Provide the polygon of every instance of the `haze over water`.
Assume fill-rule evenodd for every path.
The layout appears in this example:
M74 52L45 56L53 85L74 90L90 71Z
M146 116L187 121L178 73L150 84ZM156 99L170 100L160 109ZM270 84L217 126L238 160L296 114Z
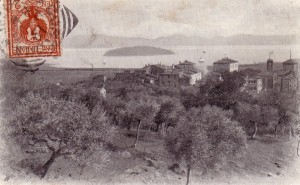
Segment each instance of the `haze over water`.
M147 64L155 64L159 63L167 65L177 64L180 61L188 60L189 61L196 62L203 58L205 62L205 65L212 65L212 63L222 58L227 57L240 62L240 64L250 64L264 62L268 59L270 50L274 52L270 57L276 62L282 62L290 58L290 50L292 50L292 58L300 58L300 45L236 45L232 46L182 46L162 47L162 48L171 50L176 54L170 55L140 56L112 57L103 56L105 52L113 48L65 48L62 52L62 56L55 59L53 58L47 58L47 63L53 67L62 68L91 68L92 66L95 68L139 68L144 66ZM206 53L202 53L205 49Z

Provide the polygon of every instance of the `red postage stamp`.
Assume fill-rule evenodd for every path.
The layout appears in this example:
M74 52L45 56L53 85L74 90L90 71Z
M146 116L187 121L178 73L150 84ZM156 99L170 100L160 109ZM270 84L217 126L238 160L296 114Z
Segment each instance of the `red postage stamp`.
M6 0L7 2L8 37L9 57L14 58L38 57L53 56L60 56L61 52L60 43L59 18L58 6L58 0Z

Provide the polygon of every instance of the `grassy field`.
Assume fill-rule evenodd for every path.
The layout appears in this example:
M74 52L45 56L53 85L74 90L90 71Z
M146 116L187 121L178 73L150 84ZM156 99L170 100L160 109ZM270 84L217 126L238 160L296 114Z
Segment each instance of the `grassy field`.
M0 184L80 184L185 184L186 177L184 164L179 164L183 173L179 174L172 171L168 167L173 163L164 148L162 136L156 133L144 131L142 133L136 149L128 148L134 141L133 132L121 131L117 131L113 140L113 145L110 158L101 168L101 171L91 167L80 168L71 161L67 159L61 158L52 165L46 177L42 180L31 173L21 175L19 174L12 175L9 180L3 181L10 174L2 175L2 181ZM192 172L192 184L273 184L283 185L288 184L300 184L300 159L296 154L296 147L297 143L296 139L290 140L286 138L277 139L271 137L263 137L248 141L248 147L245 157L239 161L231 164L230 169L224 169L217 172L211 173L205 176L201 175L202 169L198 168Z

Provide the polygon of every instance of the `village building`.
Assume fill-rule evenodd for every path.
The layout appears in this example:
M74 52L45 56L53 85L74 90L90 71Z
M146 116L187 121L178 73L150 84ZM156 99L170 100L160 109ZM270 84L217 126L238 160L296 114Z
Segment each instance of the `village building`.
M290 59L284 62L283 63L283 70L286 71L292 71L296 73L297 74L299 70L299 66L298 63L300 60L294 59Z
M161 87L169 87L176 88L180 87L179 80L179 73L165 72L167 73L160 73L158 79L158 85Z
M180 77L183 81L187 81L188 80L183 80L184 78L188 78L189 80L187 85L194 85L199 81L202 79L202 74L195 66L197 65L194 63L186 60L183 62L179 62L179 64L175 65L174 64L172 68L173 70L171 71L178 72ZM182 83L183 85L183 82Z
M159 74L163 73L167 70L169 69L170 71L171 67L169 66L168 66L160 64L157 64L153 65L145 65L147 66L143 67L143 71L144 69L146 74L150 74L156 76L157 78Z
M187 61L186 59L184 62L179 62L179 64L175 65L174 64L172 68L177 70L175 71L184 72L197 72L197 69L195 67L195 63Z
M213 72L223 73L224 72L229 72L238 71L238 61L233 60L227 57L225 58L224 58L213 63Z
M176 88L184 86L191 86L197 84L195 83L201 80L201 73L199 72L191 72L187 73L183 72L171 71L169 72L167 72L159 74L158 81L159 82L158 85L162 87L171 87Z
M263 89L263 77L257 76L249 76L246 78L245 91L251 95L255 96L261 93Z
M198 80L199 82L202 78L202 73L200 72L186 72L182 74L184 76L188 78L189 80L189 85L195 85Z
M293 71L275 71L274 74L274 84L273 88L282 92L296 92L298 89L298 79L297 74Z
M290 59L282 63L283 65L283 70L278 70L274 71L273 68L273 60L268 58L267 63L267 72L263 73L263 81L264 89L267 90L275 89L276 90L289 93L298 91L299 85L299 81L298 77L299 67L298 62L299 64L299 60L290 58Z
M137 69L133 71L127 70L123 72L120 72L116 74L115 80L126 82L135 83L139 83L137 82L143 83L156 84L162 87L170 87L177 88L182 86L186 86L195 85L200 79L201 81L202 76L201 72L196 69L193 62L185 61L176 65L168 66L160 64L152 65L147 65L141 69Z

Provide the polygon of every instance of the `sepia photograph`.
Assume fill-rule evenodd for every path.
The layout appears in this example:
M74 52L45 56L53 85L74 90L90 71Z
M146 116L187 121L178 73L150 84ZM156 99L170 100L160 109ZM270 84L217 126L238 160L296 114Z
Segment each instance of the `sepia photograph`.
M285 185L300 185L300 178L300 4L298 0L87 0L0 0L0 185Z

